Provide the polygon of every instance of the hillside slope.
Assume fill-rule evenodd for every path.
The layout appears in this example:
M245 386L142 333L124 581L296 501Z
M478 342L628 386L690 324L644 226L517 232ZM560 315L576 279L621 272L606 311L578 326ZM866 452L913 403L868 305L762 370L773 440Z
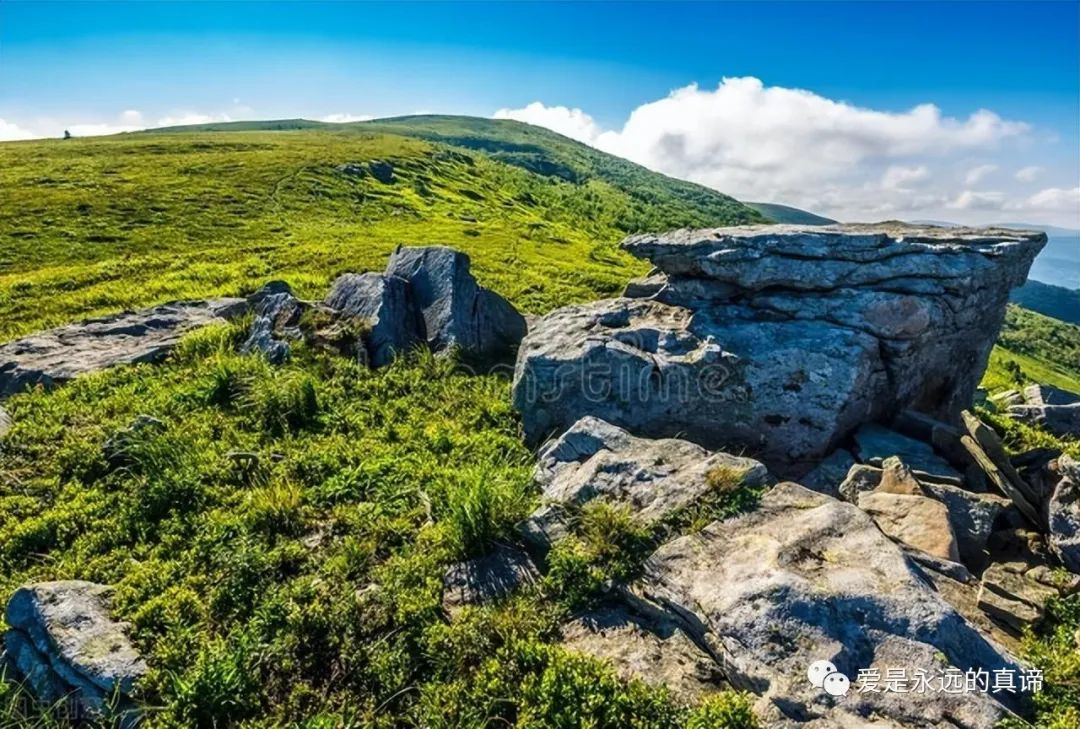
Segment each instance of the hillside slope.
M479 278L527 311L542 312L555 306L617 292L642 267L614 245L628 230L728 224L759 219L756 213L724 195L666 178L553 134L515 123L484 121L483 128L533 139L533 152L516 151L504 157L350 125L334 131L312 128L265 131L144 133L104 138L0 143L0 296L0 341L73 319L171 299L245 293L271 278L285 278L305 295L317 293L340 271L380 268L396 244L449 244L471 253ZM574 181L522 168L542 153L574 172ZM373 173L372 161L388 162L389 177ZM383 124L406 132L401 122Z
M790 206L773 203L747 202L743 204L756 210L764 216L777 223L811 225L826 225L835 223L838 221Z

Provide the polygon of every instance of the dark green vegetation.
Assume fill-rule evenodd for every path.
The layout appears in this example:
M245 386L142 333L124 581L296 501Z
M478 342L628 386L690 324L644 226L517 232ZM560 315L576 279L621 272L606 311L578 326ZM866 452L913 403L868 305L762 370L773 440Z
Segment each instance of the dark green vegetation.
M697 707L683 706L664 691L618 679L608 666L558 648L555 629L573 610L602 601L605 582L637 571L652 535L615 510L589 509L545 583L503 604L468 610L451 624L441 610L441 574L448 564L515 539L512 528L535 504L531 455L521 444L506 377L459 375L450 361L417 356L373 374L340 357L300 349L282 369L234 352L242 324L196 332L166 365L107 371L51 393L33 392L5 402L17 424L0 445L0 595L29 580L80 578L117 585L116 607L153 667L141 688L151 726L482 727L738 728L755 726L747 698L724 692ZM478 278L530 312L615 293L643 267L615 245L631 229L757 221L757 214L722 195L673 181L524 125L477 123L486 141L468 144L460 120L449 120L458 147L360 129L132 134L116 138L0 144L0 340L91 314L178 298L247 293L271 278L285 278L305 296L320 296L333 276L347 270L381 269L395 245L446 243L471 253ZM0 682L0 724L24 727L58 725L16 690ZM718 492L717 501L672 529L752 503L754 494ZM124 433L141 413L159 418L166 427ZM494 149L497 130L506 129L506 149ZM533 171L547 154L554 168Z
M1014 303L1041 314L1072 324L1080 324L1080 290L1073 290L1058 286L1051 285L1030 279L1025 285L1014 291L1011 298Z
M835 220L793 207L774 203L746 202L747 206L757 211L772 221L778 223L808 225L826 225L836 223Z

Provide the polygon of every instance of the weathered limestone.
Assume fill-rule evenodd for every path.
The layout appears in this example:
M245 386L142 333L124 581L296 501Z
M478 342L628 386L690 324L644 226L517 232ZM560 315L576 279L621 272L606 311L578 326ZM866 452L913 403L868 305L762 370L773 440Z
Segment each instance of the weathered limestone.
M107 707L115 692L122 698L131 696L135 682L146 672L146 665L126 635L126 625L113 621L109 614L111 587L79 581L32 583L19 588L8 602L5 618L9 628L4 638L6 650L19 673L24 677L39 700L51 703L66 697L74 700L81 709L92 714L100 714Z
M131 311L53 329L0 345L0 399L39 385L48 388L65 382L79 375L97 371L117 365L160 361L171 351L183 335L201 326L231 319L242 314L248 308L244 299L218 299L205 301L176 302L138 311Z
M528 518L521 529L523 536L541 552L567 534L566 516L594 499L629 508L633 518L643 524L652 525L675 515L711 494L764 485L769 477L766 468L756 461L723 453L711 453L696 444L676 439L651 440L634 437L624 430L597 418L587 417L579 421L560 437L546 445L539 454L534 478L542 489L544 504Z
M957 726L991 729L1017 700L1008 694L878 693L854 691L835 702L806 681L806 668L816 660L829 660L854 681L860 668L905 668L908 673L921 669L932 675L945 668L1018 668L1015 658L982 635L933 590L902 553L859 508L786 482L765 495L756 511L662 545L647 562L645 576L635 588L642 598L664 609L699 644L708 646L727 678L736 688L750 690L762 697L758 705L767 724L783 725L820 720L822 726L858 725L859 718L870 716L902 726Z
M997 230L921 228L889 224L877 226L758 226L631 236L622 245L634 255L651 260L661 271L629 291L648 298L623 298L557 310L540 321L521 345L515 376L514 402L523 415L527 439L535 443L593 414L638 434L653 437L682 436L709 447L736 445L752 448L766 463L782 472L802 473L864 422L887 419L907 407L953 421L970 402L1002 320L1009 290L1023 282L1031 262L1046 240L1044 234Z
M242 353L261 352L272 364L280 364L288 358L290 351L288 341L303 339L303 334L300 329L301 317L310 306L295 297L287 283L280 281L274 281L265 285L249 298L249 303L253 309L254 318L248 338L241 347Z
M409 296L408 283L402 278L370 272L361 274L349 273L339 276L333 283L323 302L329 309L364 322L366 326L365 336L368 362L374 367L381 367L391 363L396 355L406 353L419 343L417 331L417 314Z

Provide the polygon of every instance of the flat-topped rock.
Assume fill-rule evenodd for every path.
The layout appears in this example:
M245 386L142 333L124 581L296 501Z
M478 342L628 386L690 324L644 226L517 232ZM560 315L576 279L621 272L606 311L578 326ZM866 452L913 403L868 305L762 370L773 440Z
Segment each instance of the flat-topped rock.
M185 334L201 326L234 318L247 310L245 299L223 298L203 301L182 301L90 320L49 330L0 345L0 399L39 385L49 388L78 376L118 365L161 361Z
M529 441L536 442L565 429L585 415L595 415L642 436L684 436L708 447L739 446L749 449L781 474L800 476L865 422L887 422L907 408L952 423L969 406L1002 322L1010 289L1023 283L1032 260L1045 243L1045 234L1013 231L911 227L891 223L878 226L756 226L630 236L622 247L654 263L659 271L628 289L628 297L559 309L537 322L520 347L513 394Z

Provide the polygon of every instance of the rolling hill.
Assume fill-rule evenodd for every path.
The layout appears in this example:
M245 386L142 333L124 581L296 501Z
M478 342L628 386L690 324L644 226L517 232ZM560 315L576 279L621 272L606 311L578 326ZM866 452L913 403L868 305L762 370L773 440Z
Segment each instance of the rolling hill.
M747 202L743 204L758 211L764 216L777 223L809 225L829 225L838 221L793 207L774 203Z
M351 125L328 125L300 121L241 123L83 139L18 142L0 146L0 340L77 318L178 298L245 293L270 278L286 278L305 295L319 291L340 271L380 268L395 245L445 243L471 253L479 277L527 311L542 312L558 305L616 293L643 265L620 252L615 244L629 231L763 221L759 213L716 191L668 178L542 129L515 122L446 117L419 117ZM390 175L381 181L370 169L375 162L385 162Z

